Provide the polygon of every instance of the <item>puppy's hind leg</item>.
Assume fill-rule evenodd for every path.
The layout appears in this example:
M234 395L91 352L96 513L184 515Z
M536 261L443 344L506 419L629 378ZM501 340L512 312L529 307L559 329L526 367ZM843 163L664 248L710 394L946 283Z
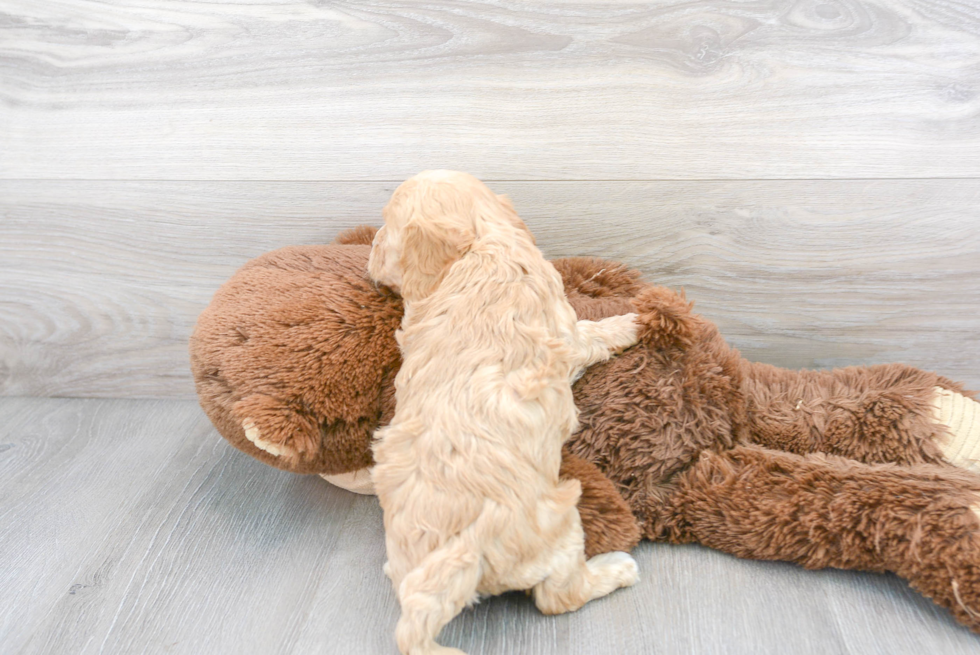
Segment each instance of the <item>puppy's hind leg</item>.
M599 321L581 320L577 322L578 343L576 345L576 378L582 369L607 359L614 354L638 342L638 334L637 315L633 313L608 317Z
M543 614L557 614L577 610L589 601L606 595L619 588L634 585L638 579L637 564L630 555L624 552L611 552L595 556L586 561L584 553L584 538L577 510L571 509L575 514L568 531L555 553L550 574L533 588L535 603Z
M583 554L580 561L563 571L557 571L533 588L536 606L543 614L558 614L578 610L589 601L605 596L619 588L634 585L638 580L638 572L636 562L627 552L611 552L595 556L586 561Z
M441 629L477 598L477 589L481 575L481 555L457 535L425 557L420 565L410 571L401 582L397 591L402 610L395 634L399 650L405 655L465 655L461 650L439 646L435 640Z

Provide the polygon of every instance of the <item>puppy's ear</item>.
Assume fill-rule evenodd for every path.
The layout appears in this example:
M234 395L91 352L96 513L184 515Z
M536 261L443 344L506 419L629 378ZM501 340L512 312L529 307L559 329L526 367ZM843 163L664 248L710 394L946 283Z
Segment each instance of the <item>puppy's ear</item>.
M504 194L497 194L496 196L498 200L506 209L515 214L517 213L512 202L508 195Z
M534 236L517 213L511 200L506 194L500 194L495 196L502 206L504 214L513 225L527 233L530 237L532 244L536 245L536 240Z
M430 221L413 221L404 227L402 236L401 283L401 295L408 300L420 299L430 294L438 285L452 264L463 256L472 244L472 238L453 229L448 229Z

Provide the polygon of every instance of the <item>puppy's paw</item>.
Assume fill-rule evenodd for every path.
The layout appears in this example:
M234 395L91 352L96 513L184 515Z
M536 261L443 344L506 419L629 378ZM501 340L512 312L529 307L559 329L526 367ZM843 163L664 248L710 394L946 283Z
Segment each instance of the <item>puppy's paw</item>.
M577 357L577 365L582 368L604 361L613 355L639 342L641 328L635 313L629 313L605 318L598 321L581 320L576 323L579 337ZM576 379L581 373L580 369L573 375Z
M274 443L263 438L258 427L251 418L245 418L242 423L246 438L258 448L276 457L284 456L292 454L290 449L284 445Z
M592 572L603 579L615 581L620 588L634 585L639 579L638 567L635 560L627 553L619 551L615 551L595 556L588 560L587 565Z
M608 321L610 328L608 339L611 351L618 353L625 349L638 343L640 326L638 320L638 316L635 312L622 315L610 317L601 321L605 324Z

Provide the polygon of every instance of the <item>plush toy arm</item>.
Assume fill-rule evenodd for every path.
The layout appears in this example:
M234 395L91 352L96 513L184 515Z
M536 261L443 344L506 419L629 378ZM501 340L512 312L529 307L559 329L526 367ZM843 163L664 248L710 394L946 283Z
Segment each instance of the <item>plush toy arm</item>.
M959 621L977 633L980 626L980 476L950 467L925 464L909 467L869 465L823 455L798 456L746 445L720 454L705 452L694 466L679 475L667 508L669 526L661 536L675 542L697 542L744 558L792 561L809 568L829 567L897 573L919 591L951 611Z
M978 406L959 385L936 374L899 364L839 369L831 371L790 371L763 364L742 362L743 386L748 412L748 427L753 441L766 447L801 454L820 452L842 456L868 463L893 463L906 464L947 462L970 468L975 450L980 450L980 414L975 411ZM946 398L951 400L945 417L937 408L937 403ZM962 438L957 441L954 432L962 431Z

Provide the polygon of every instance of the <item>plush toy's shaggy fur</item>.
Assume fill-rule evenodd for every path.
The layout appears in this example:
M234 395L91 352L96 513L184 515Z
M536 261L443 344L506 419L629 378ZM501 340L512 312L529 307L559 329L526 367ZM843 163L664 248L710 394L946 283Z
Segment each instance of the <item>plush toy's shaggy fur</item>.
M364 469L372 464L370 445L374 430L390 421L394 411L394 378L400 368L400 357L394 335L403 315L401 298L368 279L366 265L375 228L360 227L339 236L335 245L286 247L249 261L217 292L208 308L201 314L191 340L191 364L202 406L222 435L238 449L272 466L298 473L340 474ZM587 555L634 548L641 535L630 509L610 481L594 465L570 454L565 448L560 475L563 479L578 478L583 488L578 506L585 531ZM635 290L637 275L616 264L594 280L605 284L584 290L600 294L622 312L591 312L590 295L575 295L569 299L580 318L629 312L628 295ZM276 457L247 439L241 422L251 417L258 419L262 433L273 439L317 445L293 458ZM560 273L577 268L559 260L556 265Z
M578 317L596 319L637 310L644 327L640 343L613 360L591 367L573 388L582 426L565 447L563 473L583 481L579 505L589 553L629 549L640 525L644 537L676 543L697 542L743 557L788 560L813 568L828 566L898 573L976 632L980 624L980 477L948 463L949 430L936 419L936 389L964 394L962 387L940 376L901 365L795 372L749 362L727 346L712 324L695 315L682 295L648 284L620 265L593 259L555 261ZM400 298L384 288L374 289L365 275L370 228L341 238L350 244L286 249L265 255L247 265L218 292L201 318L190 347L201 403L223 436L240 449L276 467L304 473L342 473L370 466L370 438L374 428L391 418L391 383L400 363L393 335L401 314ZM242 407L264 409L262 430L284 443L296 441L298 456L287 460L256 448L244 434Z
M393 382L401 361L394 333L402 319L402 301L396 294L378 287L366 277L367 246L286 247L250 261L216 293L210 306L200 317L191 342L192 366L203 406L220 431L237 446L266 463L300 473L344 473L371 465L370 436L380 423L389 421L394 409ZM287 445L297 456L279 457L260 449L245 437L242 421L252 419L264 437Z

